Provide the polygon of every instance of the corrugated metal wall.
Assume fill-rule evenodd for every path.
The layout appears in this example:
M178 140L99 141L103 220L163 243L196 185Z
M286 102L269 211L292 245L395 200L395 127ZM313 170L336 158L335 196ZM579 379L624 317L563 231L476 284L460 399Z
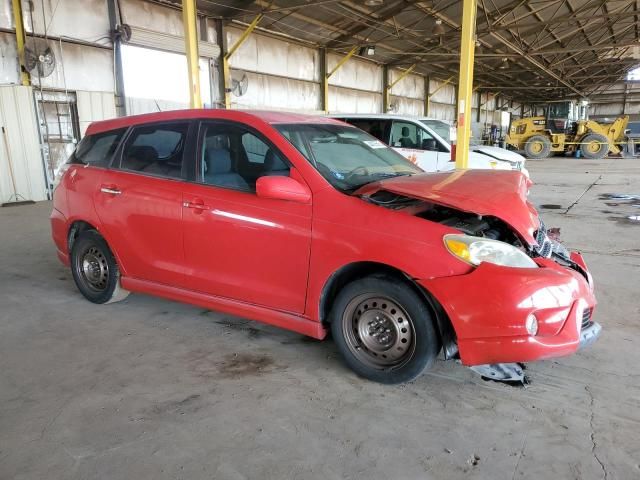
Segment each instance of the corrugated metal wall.
M39 201L47 199L47 191L37 125L32 88L21 86L1 86L0 91L0 123L5 133L0 132L0 203L16 200L13 194L18 193L20 200L28 200Z

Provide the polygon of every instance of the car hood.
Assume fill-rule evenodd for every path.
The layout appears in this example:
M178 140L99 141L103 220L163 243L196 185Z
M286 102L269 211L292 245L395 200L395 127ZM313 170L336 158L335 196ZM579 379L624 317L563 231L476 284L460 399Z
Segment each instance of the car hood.
M527 200L528 190L532 182L520 172L516 171L459 170L451 173L421 174L391 178L368 184L356 191L354 195L369 196L379 191L385 190L392 193L422 200L484 216L493 216L500 219L509 225L530 245L537 245L533 234L539 227L538 215L534 207Z
M471 150L478 153L486 155L498 160L506 161L511 162L524 163L526 159L521 155L515 152L502 148L498 147L481 145L471 146Z

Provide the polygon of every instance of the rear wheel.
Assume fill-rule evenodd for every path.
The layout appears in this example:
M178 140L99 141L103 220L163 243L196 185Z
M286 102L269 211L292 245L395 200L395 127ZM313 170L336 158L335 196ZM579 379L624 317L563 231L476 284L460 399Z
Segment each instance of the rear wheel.
M546 158L550 156L551 148L551 144L550 140L546 137L541 135L533 135L525 144L525 148L524 148L527 158L537 159Z
M89 301L99 304L121 300L127 296L128 292L119 287L119 271L114 257L104 239L94 230L88 230L81 233L74 241L71 252L71 270L76 285L80 291Z
M602 159L609 153L609 142L606 136L594 133L585 135L581 141L581 152L584 157L590 159Z
M406 382L414 379L433 362L439 352L439 342L433 322L430 310L421 298L409 286L388 277L379 277L375 276L357 280L344 287L337 297L330 316L332 335L347 365L364 378L386 384L394 384Z

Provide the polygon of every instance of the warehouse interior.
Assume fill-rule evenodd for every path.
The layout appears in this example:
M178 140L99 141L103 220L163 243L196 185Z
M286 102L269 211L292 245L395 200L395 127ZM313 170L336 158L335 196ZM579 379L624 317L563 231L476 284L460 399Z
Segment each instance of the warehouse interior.
M640 477L640 377L632 368L640 360L637 285L640 280L640 3L636 0L236 0L0 0L0 284L0 478L218 478L355 478L628 479ZM438 361L423 376L403 385L382 385L359 378L342 364L333 340L321 341L243 318L138 293L116 304L93 305L76 291L70 270L57 260L49 222L56 179L92 123L120 117L193 108L292 112L319 116L350 114L441 120L457 132L457 149L451 149L456 168L466 168L470 144L486 144L526 154L532 139L514 140L516 122L536 117L548 122L553 105L561 105L602 127L611 149L598 158L587 152L578 134L560 141L550 133L549 150L526 159L531 181L529 200L570 249L582 252L593 274L603 334L594 345L571 356L526 363L525 382L493 382L457 362Z

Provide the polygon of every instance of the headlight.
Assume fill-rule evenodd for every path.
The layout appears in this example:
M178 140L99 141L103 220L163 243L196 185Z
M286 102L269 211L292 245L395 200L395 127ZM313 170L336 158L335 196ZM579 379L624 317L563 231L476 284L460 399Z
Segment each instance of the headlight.
M444 242L449 252L458 258L477 267L481 262L488 262L497 265L520 268L537 268L537 264L528 256L522 251L515 247L504 242L465 235L449 234L444 236Z

